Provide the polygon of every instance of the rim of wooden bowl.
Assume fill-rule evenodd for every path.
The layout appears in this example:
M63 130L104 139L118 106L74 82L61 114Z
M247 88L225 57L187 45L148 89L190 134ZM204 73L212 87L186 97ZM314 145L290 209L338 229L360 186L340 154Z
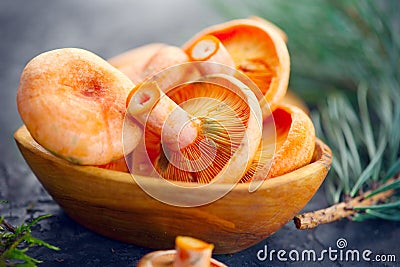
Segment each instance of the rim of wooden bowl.
M17 143L43 158L53 161L59 164L68 166L70 168L79 169L79 171L97 175L101 178L105 178L122 182L132 183L132 178L130 173L123 172L100 168L93 166L87 166L77 165L67 161L52 154L36 142L31 136L25 125L23 125L15 132L14 137ZM274 178L268 179L268 183L263 182L262 186L263 188L268 187L272 188L296 179L295 175L290 175L294 172L297 172L312 165L320 165L324 167L328 170L330 169L332 153L329 147L318 138L316 140L316 144L313 158L310 164L307 165L294 171ZM239 183L235 186L235 190L244 190L248 191L248 183ZM151 177L147 177L150 181L157 182L157 178ZM221 187L232 187L232 184L220 184ZM181 182L173 182L183 186L187 183Z

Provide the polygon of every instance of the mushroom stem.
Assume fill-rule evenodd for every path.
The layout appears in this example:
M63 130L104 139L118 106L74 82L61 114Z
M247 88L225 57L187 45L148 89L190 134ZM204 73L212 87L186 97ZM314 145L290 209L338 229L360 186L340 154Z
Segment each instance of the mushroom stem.
M177 150L182 149L193 143L197 136L199 129L197 120L190 115L167 96L163 93L156 82L150 82L144 83L132 90L127 100L127 108L128 114L135 118L139 122L157 135L161 137L163 143L173 150Z
M226 49L219 40L219 39L212 35L205 35L193 44L189 51L189 57L194 61L205 61L207 60L221 63L225 63L227 65L235 65L232 58Z
M193 61L204 61L213 62L225 65L231 67L233 71L235 68L235 64L231 56L219 39L212 35L205 35L193 44L190 48L188 52L189 58ZM222 72L218 70L222 67L217 64L214 65L208 64L200 66L200 71L203 75L217 73Z
M211 257L212 255L213 245L205 242L201 240L190 237L184 236L178 236L176 239L176 255L174 259L173 267L183 267L188 266L197 267L210 266Z

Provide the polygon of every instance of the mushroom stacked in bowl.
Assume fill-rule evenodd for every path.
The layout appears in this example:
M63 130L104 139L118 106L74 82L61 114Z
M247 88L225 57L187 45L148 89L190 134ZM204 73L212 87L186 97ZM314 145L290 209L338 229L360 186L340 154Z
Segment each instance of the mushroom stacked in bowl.
M290 61L283 32L260 17L230 21L210 27L201 31L180 47L156 43L137 48L114 57L107 61L86 50L74 48L57 49L38 55L29 62L22 73L17 95L18 110L25 125L15 133L15 138L24 157L43 185L69 215L89 228L108 236L133 243L159 248L168 244L178 235L191 235L215 244L217 252L231 252L248 246L276 231L305 205L321 184L330 166L330 150L315 137L314 126L305 111L284 101L289 79ZM249 206L259 211L269 223L244 222L250 211ZM206 218L205 225L177 227L174 223ZM215 226L216 235L209 235L206 230L209 225ZM236 247L228 242L237 235L241 236ZM250 237L245 235L256 231L260 232ZM286 207L285 211L279 210L282 205ZM77 203L86 203L78 208Z

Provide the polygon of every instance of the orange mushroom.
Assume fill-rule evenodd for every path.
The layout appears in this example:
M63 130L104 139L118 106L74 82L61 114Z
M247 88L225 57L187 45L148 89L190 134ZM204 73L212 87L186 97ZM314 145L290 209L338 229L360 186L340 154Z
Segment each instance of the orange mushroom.
M268 119L264 120L262 140L256 155L249 169L241 180L243 182L254 180L259 180L276 177L287 173L306 165L311 161L315 145L315 130L312 121L305 112L296 106L285 104L280 104ZM276 132L269 130L274 127Z
M220 24L214 25L199 32L182 46L183 50L190 54L190 51L194 44L206 36L211 35L219 39L233 59L236 69L243 72L258 86L265 96L266 102L270 105L272 110L276 107L277 103L282 99L286 92L289 79L290 67L290 60L288 51L285 42L280 33L276 29L267 26L265 22L255 19L239 19L230 21Z
M187 52L191 61L205 61L219 63L219 64L200 64L200 72L204 75L208 74L217 73L221 68L220 64L227 66L235 68L235 64L230 54L219 40L215 36L211 35L205 35L196 41L192 46L187 49ZM231 72L234 73L234 71Z
M18 111L27 128L34 139L45 148L58 156L76 164L85 165L103 165L123 158L122 132L125 113L125 101L133 85L129 78L98 56L86 50L74 48L65 48L49 51L41 54L32 59L25 68L21 76L17 96ZM125 128L127 147L129 151L133 151L143 133L138 124L131 122Z
M128 102L128 113L145 127L145 147L158 173L166 179L181 181L207 183L213 180L221 182L236 182L241 178L255 154L261 139L261 109L253 92L244 84L232 76L219 74L205 76L197 81L182 84L170 90L164 96L156 82L145 83L139 89L135 89Z
M108 62L126 75L132 80L134 84L138 84L142 82L163 70L171 66L184 63L189 61L189 59L185 52L179 47L158 43L154 43L135 48L109 59Z
M195 238L186 236L177 236L175 240L175 250L167 250L155 251L147 254L141 258L136 267L226 267L226 265L212 258L211 258L214 245Z

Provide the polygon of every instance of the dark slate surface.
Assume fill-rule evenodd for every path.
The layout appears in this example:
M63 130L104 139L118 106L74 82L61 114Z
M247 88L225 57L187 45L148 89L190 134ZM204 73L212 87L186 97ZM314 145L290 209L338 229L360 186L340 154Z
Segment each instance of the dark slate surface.
M33 235L61 248L57 253L44 248L32 248L30 255L45 261L41 266L135 266L138 259L151 250L115 241L98 235L77 224L66 215L41 186L20 155L12 137L14 131L22 124L16 109L15 97L20 74L25 64L35 55L48 50L63 47L79 47L87 49L107 58L134 47L151 42L163 42L179 45L196 32L206 26L223 21L219 16L208 7L206 1L187 1L183 0L165 1L108 1L104 0L98 1L43 1L4 0L0 2L0 131L0 199L6 199L10 203L0 206L0 213L14 225L38 216L51 213L52 217L41 222L33 230ZM311 231L298 231L291 222L269 238L244 251L230 255L217 255L216 258L232 266L396 266L396 263L367 262L361 261L330 260L327 253L323 262L299 261L280 262L275 253L273 260L260 261L256 255L267 246L268 250L302 251L311 249L319 253L324 250L337 249L336 241L340 238L347 239L347 249L362 251L369 248L373 253L371 258L378 254L392 254L396 256L397 266L400 261L399 242L400 238L399 223L376 221L356 223L345 220L340 222L325 225ZM321 189L304 210L312 210L327 205Z

